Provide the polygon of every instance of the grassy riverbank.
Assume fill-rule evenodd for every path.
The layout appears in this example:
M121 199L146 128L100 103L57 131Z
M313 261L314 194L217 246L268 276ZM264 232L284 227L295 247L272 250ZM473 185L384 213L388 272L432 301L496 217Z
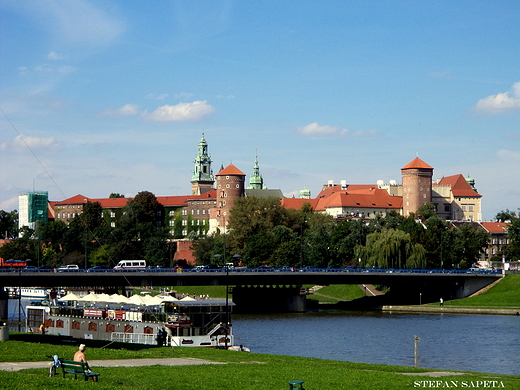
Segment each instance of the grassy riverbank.
M520 275L515 274L513 275L508 275L500 280L497 284L480 294L470 297L444 302L445 307L450 306L474 308L505 309L520 309ZM439 306L439 303L433 303L428 306Z
M15 372L0 371L0 387L13 390L22 389L81 389L94 386L98 389L224 389L228 390L259 389L287 389L289 380L304 380L306 390L343 389L384 389L391 390L412 389L425 381L438 380L456 383L463 388L463 382L475 384L480 381L499 381L507 389L520 389L520 376L510 376L469 373L459 376L453 375L437 378L417 375L433 370L418 369L407 367L342 362L317 359L235 352L202 348L188 348L150 347L128 344L113 344L106 348L99 348L108 342L86 340L88 346L87 357L91 360L105 359L156 358L160 365L161 358L172 357L196 358L225 363L216 365L164 367L154 366L123 368L96 367L94 371L101 374L100 382L96 384L59 376L51 378L47 377L48 369L32 369ZM34 361L49 360L44 356L56 354L71 358L77 347L70 345L55 345L44 343L39 335L11 335L15 340L0 343L0 361ZM415 373L411 377L402 373Z

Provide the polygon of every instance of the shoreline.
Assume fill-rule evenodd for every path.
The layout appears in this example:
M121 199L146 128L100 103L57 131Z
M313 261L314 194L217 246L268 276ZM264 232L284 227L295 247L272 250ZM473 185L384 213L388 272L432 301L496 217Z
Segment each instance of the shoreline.
M443 306L444 307L436 306L412 306L390 305L383 305L380 311L391 312L393 311L398 312L410 312L427 313L442 314L446 313L453 314L470 314L493 315L503 315L520 316L520 308L512 309L498 308L494 309L490 308L471 308L465 307Z

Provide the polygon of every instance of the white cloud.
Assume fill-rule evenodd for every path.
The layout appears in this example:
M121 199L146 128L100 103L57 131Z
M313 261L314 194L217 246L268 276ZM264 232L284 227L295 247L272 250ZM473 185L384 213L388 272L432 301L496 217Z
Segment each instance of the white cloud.
M353 137L360 137L373 136L377 134L376 130L365 131L361 130L353 131L339 127L324 125L325 126L320 125L316 122L300 127L295 131L299 134L309 136L330 136L334 137L343 136L349 135Z
M174 97L179 99L190 98L194 96L194 94L193 93L185 92L181 92L176 94L175 93Z
M207 103L207 101L195 101L191 103L180 103L176 105L165 105L156 109L156 110L150 113L146 112L143 113L143 118L148 120L161 122L174 121L197 121L214 112L215 108Z
M322 126L315 122L308 125L298 128L297 131L299 134L306 135L329 136L332 135L337 135L340 130L340 127L326 126Z
M48 59L53 60L59 60L66 59L66 56L58 53L54 51L51 51L47 56Z
M135 104L127 104L122 107L117 109L108 109L104 111L103 111L102 115L107 116L130 116L139 114L139 106Z
M512 85L511 91L500 93L496 95L491 95L483 99L479 100L475 106L475 109L481 112L489 114L497 114L505 112L514 111L520 111L520 81Z
M159 95L157 95L153 93L149 93L149 94L145 96L149 99L152 99L163 100L169 96L167 93L157 94Z
M34 67L34 71L48 73L57 73L68 74L76 70L75 69L75 68L71 66L64 66L56 67L45 64L43 65L38 65Z
M45 148L58 146L53 137L46 137L48 138L39 137L25 136L20 133L13 141L13 146L17 149L22 149L28 147L32 149Z
M514 151L503 149L498 151L497 152L497 156L505 160L513 162L514 161L520 161L520 151Z

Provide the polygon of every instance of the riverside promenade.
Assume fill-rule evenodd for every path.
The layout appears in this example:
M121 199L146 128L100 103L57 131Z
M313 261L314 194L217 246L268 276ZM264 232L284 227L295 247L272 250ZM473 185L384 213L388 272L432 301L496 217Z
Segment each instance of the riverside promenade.
M490 315L512 315L516 316L520 315L520 308L513 308L509 309L501 308L479 308L450 306L445 304L444 306L421 305L419 306L408 306L388 305L382 307L382 311L391 312L411 312L420 313L443 314L467 314Z
M126 367L149 366L159 365L164 366L175 366L198 365L204 365L227 364L225 363L193 358L145 358L143 359L125 359L103 360L89 360L89 365L94 369L97 367ZM24 369L47 368L51 366L52 362L50 359L46 361L32 362L0 362L0 370L7 371L19 371Z

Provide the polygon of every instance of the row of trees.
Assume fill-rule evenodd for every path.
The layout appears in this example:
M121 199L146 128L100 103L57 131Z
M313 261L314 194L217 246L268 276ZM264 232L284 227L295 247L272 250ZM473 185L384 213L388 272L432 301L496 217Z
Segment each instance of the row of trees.
M434 268L468 268L477 261L489 242L489 234L482 229L475 229L472 224L463 224L454 229L452 225L436 216L433 203L426 203L413 215L404 217L395 212L369 220L357 219L347 219L337 222L330 216L313 212L307 204L300 210L287 210L280 206L277 199L240 198L236 201L229 220L228 234L219 233L196 240L194 246L197 259L202 264L213 264L216 255L227 255L220 262L230 262L236 254L240 255L243 265L253 267L262 265L277 266L340 266ZM513 213L508 212L507 218L511 223L510 234L511 244L504 253L508 259L520 259L520 219ZM495 260L499 260L502 253L498 253Z
M237 199L229 217L227 233L220 231L208 236L202 231L193 230L190 234L198 264L214 264L218 258L220 264L233 261L233 255L239 255L243 265L253 267L262 265L277 266L364 266L388 267L467 268L476 262L489 241L489 235L482 229L475 230L471 224L462 224L457 228L436 216L433 204L425 203L415 214L406 218L395 212L369 220L347 219L338 222L326 214L314 212L307 203L299 210L289 210L280 206L278 198L264 199L251 197ZM100 203L86 203L82 214L78 215L67 224L58 220L37 225L36 231L24 228L22 236L0 247L0 257L7 259L36 259L33 264L55 266L66 264L77 264L81 266L107 265L112 266L122 259L143 258L151 265L172 265L171 230L156 221L162 207L152 193L145 191L136 195L122 210L115 227L110 227L110 220L104 219ZM510 244L502 253L510 260L520 259L520 218L513 212L507 210L497 214L497 220L510 222L509 232ZM16 212L7 213L0 211L0 224L5 236L12 238L18 236ZM498 253L496 260L503 254Z

